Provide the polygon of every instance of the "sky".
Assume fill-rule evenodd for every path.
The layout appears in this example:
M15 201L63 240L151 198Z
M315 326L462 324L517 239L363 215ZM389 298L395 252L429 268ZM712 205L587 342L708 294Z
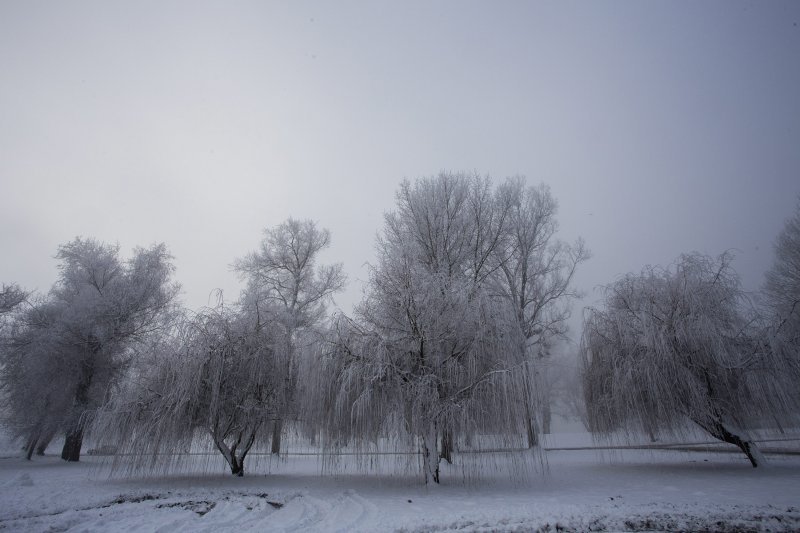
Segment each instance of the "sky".
M335 301L346 313L360 299L377 235L401 180L433 175L443 170L475 172L500 181L515 174L548 184L559 203L560 239L584 238L593 255L575 279L587 296L574 307L573 331L579 335L581 307L599 303L600 286L649 264L666 265L690 250L715 255L731 249L745 289L757 291L772 260L774 240L800 199L800 2L641 2L387 1L367 2L2 1L0 11L0 281L45 293L57 277L56 248L79 235L117 243L127 254L134 246L165 242L173 254L187 307L205 306L216 287L234 301L241 285L229 265L258 246L263 230L291 217L313 219L333 234L324 262L343 262L351 284Z

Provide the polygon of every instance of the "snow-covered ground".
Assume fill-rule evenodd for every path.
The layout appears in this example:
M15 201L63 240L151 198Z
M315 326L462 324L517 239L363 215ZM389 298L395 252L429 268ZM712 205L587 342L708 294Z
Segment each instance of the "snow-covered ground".
M341 473L321 476L319 459L312 455L291 455L279 461L266 456L249 457L246 477L237 479L225 473L221 459L197 455L178 474L144 477L110 477L106 458L86 455L80 463L65 463L57 457L53 454L28 461L19 456L0 458L0 530L5 531L555 531L800 531L800 455L769 455L770 466L753 470L743 455L716 451L622 450L554 450L546 452L545 467L517 475L510 481L505 466L514 465L498 454L476 479L466 479L456 467L444 468L442 486L424 487L415 473L393 470L391 459L376 472L364 473L352 464L352 458L343 457ZM561 435L547 443L552 449L592 442L583 435Z

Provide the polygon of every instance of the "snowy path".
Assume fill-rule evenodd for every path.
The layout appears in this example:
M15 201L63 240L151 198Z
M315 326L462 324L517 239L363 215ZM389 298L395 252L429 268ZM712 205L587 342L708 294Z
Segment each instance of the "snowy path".
M591 451L548 452L548 470L513 483L487 470L479 482L464 483L456 470L444 471L444 485L428 490L413 475L363 474L352 468L337 476L320 476L318 463L314 457L300 457L272 463L267 470L239 478L216 473L176 475L155 478L109 479L100 458L92 457L79 464L67 464L52 456L29 462L19 458L0 460L0 531L165 531L412 531L583 531L594 530L633 531L684 530L739 531L800 531L800 458L787 456L775 457L769 469L751 469L743 458L731 454L650 450L610 450L601 455Z

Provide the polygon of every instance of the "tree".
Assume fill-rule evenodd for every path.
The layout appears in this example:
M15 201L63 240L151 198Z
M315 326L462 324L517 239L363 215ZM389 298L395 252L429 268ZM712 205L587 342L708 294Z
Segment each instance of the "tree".
M20 304L27 299L28 295L27 293L14 284L10 285L3 284L0 288L0 317L10 312Z
M326 307L333 294L343 289L347 280L340 264L316 266L320 255L330 244L330 234L328 230L318 228L314 221L289 219L274 228L265 230L265 235L258 250L237 261L234 266L248 284L242 300L255 307L255 312L280 325L282 329L282 342L278 343L276 356L282 360L279 371L283 377L283 385L279 390L278 410L283 414L274 421L272 436L272 454L280 453L283 421L297 412L296 399L298 359L297 354L299 338L310 329L320 324L326 314Z
M243 476L245 458L252 447L276 418L277 394L281 386L276 370L275 347L276 331L253 314L228 310L221 306L204 310L185 322L174 338L161 340L125 389L104 408L95 425L95 431L120 444L120 453L133 457L133 466L169 467L176 457L190 448L198 432L207 436L226 461L233 475Z
M794 361L796 367L800 367L800 201L793 217L787 220L775 243L775 261L771 269L767 272L764 290L767 306L773 317L772 335L775 349L788 351L787 356Z
M29 448L49 439L51 429L58 426L66 433L62 458L69 461L79 461L88 414L105 400L111 386L118 378L130 360L132 346L163 327L179 288L170 280L173 269L170 256L163 243L147 249L137 248L129 261L121 261L118 247L87 239L76 238L58 249L60 277L48 296L39 302L14 325L9 351L4 358L13 362L4 377L4 386L21 399L31 394L38 400L27 405L37 405L42 409L41 416L26 416L29 409L24 402L14 402L16 411L10 415L17 421L28 419Z
M58 341L60 333L58 319L62 312L57 305L40 299L15 316L3 341L2 364L0 368L1 383L7 408L4 414L4 422L14 435L25 442L26 455L29 460L35 450L42 456L48 443L60 428L61 422L66 416L71 400L68 384L63 378L64 372L62 361L55 355L64 352Z
M480 430L516 444L524 428L523 388L524 340L509 301L494 290L493 273L497 271L496 250L502 245L510 199L492 190L491 181L474 176L442 173L436 177L404 182L397 193L397 209L386 215L383 233L378 242L378 262L371 270L368 294L356 310L356 320L340 316L333 326L334 333L321 373L320 387L328 446L332 449L349 443L367 452L377 450L371 444L384 436L413 448L419 443L422 451L422 472L426 483L439 483L439 459L450 460L455 441Z
M767 346L755 318L747 314L749 303L730 264L732 256L725 254L716 259L696 254L682 255L671 270L648 266L638 275L630 274L606 287L605 308L587 310L582 343L584 361L583 380L591 431L607 434L619 430L639 430L651 433L679 433L685 420L691 420L714 437L740 447L755 468L762 462L759 451L746 432L760 419L793 420L798 411L783 375L787 370L787 361Z
M558 206L547 185L527 186L521 177L507 181L502 190L503 195L511 199L506 228L506 246L498 248L500 272L498 278L502 293L510 300L525 338L525 348L528 365L525 378L530 381L535 374L540 378L534 387L532 382L526 387L527 429L528 446L534 446L537 442L534 421L534 403L541 410L542 424L549 426L549 409L548 396L540 393L538 402L533 402L535 391L549 388L544 370L538 368L546 357L553 343L565 335L570 311L569 303L580 295L572 285L577 266L591 256L582 239L571 246L555 238L558 228L556 217Z

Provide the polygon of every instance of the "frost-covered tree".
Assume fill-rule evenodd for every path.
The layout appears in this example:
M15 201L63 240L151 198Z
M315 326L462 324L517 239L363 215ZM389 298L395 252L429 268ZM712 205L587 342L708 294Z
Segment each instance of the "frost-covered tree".
M0 316L9 313L20 304L28 297L28 294L17 286L13 284L9 285L3 284L0 288Z
M639 274L629 274L607 287L604 308L588 310L582 342L584 360L583 379L590 429L600 433L635 430L651 433L679 433L687 420L692 421L716 438L740 447L755 468L763 461L747 430L761 420L795 420L798 412L785 375L789 369L786 359L768 347L748 310L749 303L730 264L732 256L725 254L716 259L696 254L682 255L671 269L648 267Z
M141 361L126 387L103 409L93 429L110 441L119 443L118 450L133 467L167 468L201 436L206 436L225 459L233 475L243 476L245 457L256 442L266 437L278 413L278 395L282 386L275 356L276 331L256 315L220 307L204 310L184 322L174 337L164 339L152 350L149 358Z
M65 441L61 458L71 461L79 460L88 414L105 400L111 386L129 362L132 346L163 326L179 287L170 281L173 269L170 256L163 244L137 249L128 261L120 260L118 247L87 239L77 238L59 248L58 255L60 276L50 293L14 323L4 359L11 370L4 373L4 386L12 397L34 397L36 402L13 401L10 416L19 424L18 429L27 433L29 447L43 439L48 441L52 428L58 427L65 432ZM34 406L42 412L29 415Z
M265 230L263 239L258 250L235 262L235 268L248 283L243 299L249 305L254 306L256 313L281 326L283 340L276 345L276 356L283 362L278 370L283 376L283 385L278 391L278 411L283 414L274 421L272 436L272 453L280 453L284 419L293 417L297 411L296 398L298 371L298 349L303 344L299 338L307 335L308 331L321 323L326 314L326 307L333 295L344 288L346 281L341 264L318 265L320 255L330 244L330 231L318 227L312 220L289 219L273 228Z
M3 421L10 433L25 442L27 458L30 459L35 449L42 454L52 438L58 431L68 411L71 399L67 380L60 379L64 371L63 360L54 355L64 353L65 348L58 343L61 334L58 319L62 311L57 305L39 299L14 317L3 339L0 372L5 409Z
M334 335L319 375L328 447L349 444L365 451L382 436L422 450L422 470L426 483L439 482L439 459L450 460L457 439L481 431L518 445L524 433L524 341L511 304L495 290L492 275L498 268L494 253L502 244L509 204L500 194L492 190L490 180L472 176L444 173L434 177L403 183L398 191L396 210L386 215L383 233L378 242L378 260L371 272L368 291L353 320L341 316L334 326Z
M774 349L790 352L786 355L793 360L796 366L800 366L800 203L798 203L795 213L785 224L775 243L775 258L773 266L767 273L764 294L773 318L772 336L774 340Z
M572 283L579 264L588 259L590 254L582 240L570 245L556 238L558 224L556 219L558 204L547 185L527 186L522 178L508 180L501 189L503 197L507 197L510 205L505 225L506 239L505 246L497 248L500 273L497 277L502 293L510 300L525 338L525 348L528 362L527 379L539 382L527 388L526 405L529 409L527 427L528 445L537 444L533 409L538 406L543 426L549 418L549 396L543 393L550 388L544 368L546 364L545 359L551 346L566 333L571 301L580 296ZM538 402L534 402L533 394L538 394Z
M513 303L529 347L545 346L566 333L566 323L570 316L569 302L580 295L572 284L578 265L589 258L589 252L581 239L570 245L556 238L558 224L556 219L558 204L547 185L526 186L523 179L514 179L505 184L503 194L511 196L511 207L507 221L508 245L500 250L501 281L504 293Z

